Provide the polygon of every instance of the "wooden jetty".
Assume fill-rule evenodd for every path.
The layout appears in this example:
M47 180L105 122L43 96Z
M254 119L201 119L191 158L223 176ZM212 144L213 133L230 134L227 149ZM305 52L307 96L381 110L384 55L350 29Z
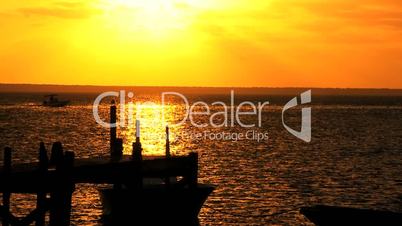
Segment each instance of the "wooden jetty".
M142 150L139 135L133 145L132 155L128 156L123 155L122 139L116 137L116 128L111 127L110 132L110 156L106 157L79 159L75 158L74 152L64 151L61 142L54 142L49 159L44 143L40 143L38 158L38 162L21 164L12 164L12 148L4 148L4 163L0 171L0 191L3 195L3 202L0 208L0 217L3 226L13 225L31 225L34 221L36 226L45 226L45 216L49 212L49 226L65 226L70 225L71 199L76 183L111 184L113 188L100 191L106 208L117 210L109 212L121 217L125 215L119 215L118 206L126 206L136 203L140 205L134 205L133 210L137 211L144 206L158 206L157 200L153 199L147 204L145 197L159 197L165 203L180 199L187 200L181 204L186 205L183 209L194 208L186 214L198 215L199 210L206 199L213 190L213 186L198 184L198 153L191 153L187 156L171 156L168 135L166 147L166 156L159 156L148 157L142 156ZM24 217L20 218L15 217L10 210L10 195L14 193L21 193L36 194L37 198L36 209ZM159 178L163 183L148 185L144 184L144 178ZM116 106L112 105L110 110L112 123L116 123ZM175 180L171 184L171 178L181 178L181 180ZM169 209L164 209L166 215L170 215ZM142 202L137 198L142 196ZM124 203L124 200L129 200L129 203ZM177 217L182 217L178 213ZM136 213L132 211L131 215Z
M49 225L69 225L70 220L71 202L71 197L74 190L73 170L74 158L74 153L69 151L63 152L60 142L53 145L52 155L61 154L51 162L48 161L47 154L42 142L39 149L39 162L31 164L12 165L12 152L11 148L5 148L4 153L4 162L3 167L0 171L0 192L3 193L3 205L0 206L0 216L3 226L14 225L31 225L34 221L36 226L44 225L46 212L49 212ZM37 195L37 202L36 209L26 216L22 218L15 217L10 211L10 197L12 193L28 193ZM46 197L49 193L50 197Z

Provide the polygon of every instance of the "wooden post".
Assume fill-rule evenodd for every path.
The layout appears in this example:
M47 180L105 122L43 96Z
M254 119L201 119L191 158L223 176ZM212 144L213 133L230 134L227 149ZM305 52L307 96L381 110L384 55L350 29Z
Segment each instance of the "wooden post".
M140 140L140 121L138 120L136 120L136 139L135 143L133 143L132 155L132 159L136 161L142 161L142 146Z
M136 171L135 169L136 174L133 178L133 184L130 186L135 186L133 187L139 189L143 187L142 168L142 146L139 137L136 137L136 141L133 145L132 155L132 159L135 165Z
M49 161L47 153L47 151L43 142L40 143L39 154L39 169L41 172L46 171L47 171L48 167Z
M110 124L115 124L113 125L115 126L111 125L110 130L110 150L111 156L112 158L114 154L114 150L117 136L117 123L116 125L117 117L115 101L113 100L112 99L112 104L110 107Z
M71 204L72 194L74 190L74 184L72 176L73 165L74 161L74 152L67 151L64 156L63 161L60 161L58 165L56 165L56 175L58 180L54 181L57 183L56 189L51 195L51 200L50 221L49 226L69 226L70 224Z
M142 146L140 140L140 138L138 137L136 137L136 142L133 143L132 155L132 159L136 161L142 161L142 149L143 151Z
M60 201L61 203L60 196L60 191L59 191L63 185L62 184L62 175L61 170L62 172L63 151L60 149L60 145L56 144L56 141L52 146L50 162L52 165L56 167L56 175L54 183L58 186L54 186L55 191L54 189L51 193L50 196L51 207L50 205L49 224L51 226L58 226L59 223L60 225ZM60 153L61 151L61 155L60 157Z
M198 153L196 152L191 152L189 155L191 163L190 162L191 166L189 176L189 187L192 188L196 188L198 184Z
M53 166L57 166L59 163L63 161L63 150L61 142L56 142L52 144L51 155L49 165Z
M170 127L166 126L166 151L165 149L166 158L170 158L171 157L170 152L170 148L169 133L169 128Z
M35 222L35 226L44 226L45 224L45 217L46 213L45 209L46 203L46 192L38 192L37 195L37 208L39 211L39 213L37 217ZM42 142L40 143L39 154L39 174L44 178L47 172L49 162L46 149L44 143ZM42 183L45 181L38 181L38 183Z
M4 182L7 184L10 175L8 174L11 172L12 158L12 152L11 148L7 147L4 150L4 159L3 157L4 164L3 169L4 167L4 173L5 177L6 177ZM10 210L10 199L11 193L8 191L7 191L3 193L3 206L5 210L9 212ZM4 226L8 226L9 224L7 217L3 217L2 224Z
M166 146L165 151L166 159L169 159L171 157L170 153L170 149L169 132L169 128L170 127L166 126ZM166 187L170 187L170 177L166 177L165 179L165 183Z
M113 161L117 161L121 160L121 159L123 155L123 139L119 138L117 138L115 144L115 146L112 153L111 160ZM113 187L115 189L121 189L122 187L122 185L120 184L114 184Z
M65 184L66 190L63 191L63 195L62 197L64 202L63 211L63 221L62 219L63 224L61 225L70 226L70 222L72 203L72 195L75 189L75 185L73 181L73 176L72 174L75 156L74 152L70 151L66 151L65 154L65 159L63 167L63 172L65 176Z
M112 160L120 160L123 154L123 139L119 138L117 138L115 142L115 143L111 156Z

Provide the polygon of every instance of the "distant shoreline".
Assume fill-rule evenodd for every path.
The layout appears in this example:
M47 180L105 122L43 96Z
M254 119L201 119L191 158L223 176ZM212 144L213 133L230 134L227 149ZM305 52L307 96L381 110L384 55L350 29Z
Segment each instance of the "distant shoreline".
M248 95L291 95L298 94L306 90L311 89L315 95L340 95L338 96L349 95L376 96L402 96L402 89L372 88L331 88L287 87L207 87L157 86L107 86L85 85L64 85L42 84L5 84L0 83L0 93L99 93L107 91L115 91L122 90L131 91L139 93L157 93L169 91L173 91L188 94L228 94L233 89L237 94Z

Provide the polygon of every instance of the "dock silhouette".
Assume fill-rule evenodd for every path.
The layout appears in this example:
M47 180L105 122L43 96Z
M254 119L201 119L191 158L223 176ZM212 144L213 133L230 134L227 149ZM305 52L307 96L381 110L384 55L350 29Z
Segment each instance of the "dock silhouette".
M213 190L214 186L198 184L198 153L192 152L186 156L170 156L169 137L167 135L166 156L143 156L139 136L133 144L132 155L123 155L122 139L116 137L116 128L111 128L110 135L110 156L104 157L79 159L75 157L75 152L63 150L62 143L58 142L53 143L50 154L50 158L43 142L39 144L38 161L32 163L12 164L12 149L8 147L4 149L4 163L0 171L0 191L3 195L3 202L0 208L0 218L4 226L13 225L31 225L34 221L36 226L45 226L45 216L49 212L49 226L65 226L70 225L70 217L73 192L77 183L103 184L110 184L112 188L100 190L100 192L104 207L105 218L112 222L135 220L154 214L162 216L159 220L169 222L177 220L188 219L195 220L204 202ZM36 208L23 218L17 218L10 210L10 195L14 193L36 194L37 199ZM110 110L112 124L116 119L116 105L111 105ZM144 178L156 179L159 183L144 184ZM180 210L180 214L171 215Z

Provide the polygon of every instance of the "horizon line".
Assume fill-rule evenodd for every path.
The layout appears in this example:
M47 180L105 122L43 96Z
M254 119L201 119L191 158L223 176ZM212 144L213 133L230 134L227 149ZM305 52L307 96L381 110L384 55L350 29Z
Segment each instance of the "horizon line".
M150 88L172 88L170 87L179 88L220 88L251 89L306 89L304 88L313 89L342 89L347 90L345 89L366 90L397 90L401 91L402 87L400 88L392 88L358 87L325 87L303 86L275 86L277 87L271 86L190 86L176 85L178 86L170 85L107 85L85 84L66 84L44 83L4 83L0 82L0 85L19 85L42 86L59 86L82 87L127 87Z

